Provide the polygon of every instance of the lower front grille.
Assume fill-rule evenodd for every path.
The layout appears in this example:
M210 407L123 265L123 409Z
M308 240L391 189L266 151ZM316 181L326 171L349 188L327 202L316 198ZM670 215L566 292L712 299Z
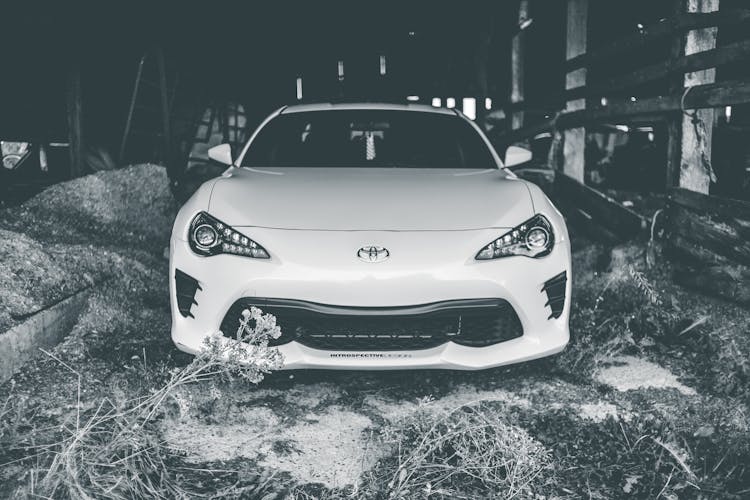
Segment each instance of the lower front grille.
M510 304L502 299L478 299L447 301L417 306L382 308L339 307L292 300L245 298L236 302L227 313L221 326L221 331L230 338L236 334L242 310L254 306L275 315L283 335L275 341L275 345L296 341L312 348L324 350L353 350L362 351L385 350L412 350L436 347L450 341L463 345L476 347L490 345L520 337L523 333L521 322Z

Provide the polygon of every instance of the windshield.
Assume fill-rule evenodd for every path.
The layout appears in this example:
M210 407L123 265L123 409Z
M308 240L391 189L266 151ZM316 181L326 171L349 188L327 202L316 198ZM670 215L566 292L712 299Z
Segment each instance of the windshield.
M415 111L372 110L328 110L283 114L279 115L262 128L251 144L241 164L246 167L365 167L495 169L497 165L487 145L474 128L458 116Z

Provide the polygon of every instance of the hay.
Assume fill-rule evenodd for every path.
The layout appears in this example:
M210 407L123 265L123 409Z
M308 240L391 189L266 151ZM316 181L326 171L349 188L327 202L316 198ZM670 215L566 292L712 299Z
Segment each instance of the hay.
M85 287L123 273L135 266L136 275L146 274L146 269L138 261L153 261L153 254L158 254L167 246L176 208L169 191L165 168L153 165L139 165L115 171L102 172L55 185L19 206L0 211L0 334L16 325L27 317L68 297Z

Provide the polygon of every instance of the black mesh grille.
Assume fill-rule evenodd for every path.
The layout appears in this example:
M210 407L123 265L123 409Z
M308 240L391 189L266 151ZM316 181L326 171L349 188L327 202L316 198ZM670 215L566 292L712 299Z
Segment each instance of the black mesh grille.
M242 310L254 305L266 312L274 314L282 330L282 337L276 341L276 345L296 341L310 347L323 350L405 350L424 349L439 346L449 341L468 346L484 346L509 340L522 336L522 325L513 308L504 300L490 299L450 301L419 306L396 308L344 308L304 302L246 298L238 301L231 307L224 319L221 328L225 335L232 337L236 334Z
M566 272L563 272L546 281L542 289L542 291L546 293L548 300L545 305L549 306L551 310L551 313L547 319L558 318L562 315L563 308L564 309L567 279Z
M197 280L176 268L175 273L175 287L178 310L183 317L194 317L191 311L191 307L197 304L195 297L197 290L202 290Z

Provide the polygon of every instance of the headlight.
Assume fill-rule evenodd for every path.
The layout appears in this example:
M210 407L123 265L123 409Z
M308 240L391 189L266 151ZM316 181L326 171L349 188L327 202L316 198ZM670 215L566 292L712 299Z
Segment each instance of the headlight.
M226 253L261 259L269 259L270 257L267 251L260 245L233 228L204 212L200 212L192 221L190 225L189 242L191 249L198 255L209 256Z
M527 221L509 231L486 246L475 256L476 260L488 260L515 255L521 255L529 257L541 257L550 253L554 245L554 234L550 222L542 215L538 214Z

